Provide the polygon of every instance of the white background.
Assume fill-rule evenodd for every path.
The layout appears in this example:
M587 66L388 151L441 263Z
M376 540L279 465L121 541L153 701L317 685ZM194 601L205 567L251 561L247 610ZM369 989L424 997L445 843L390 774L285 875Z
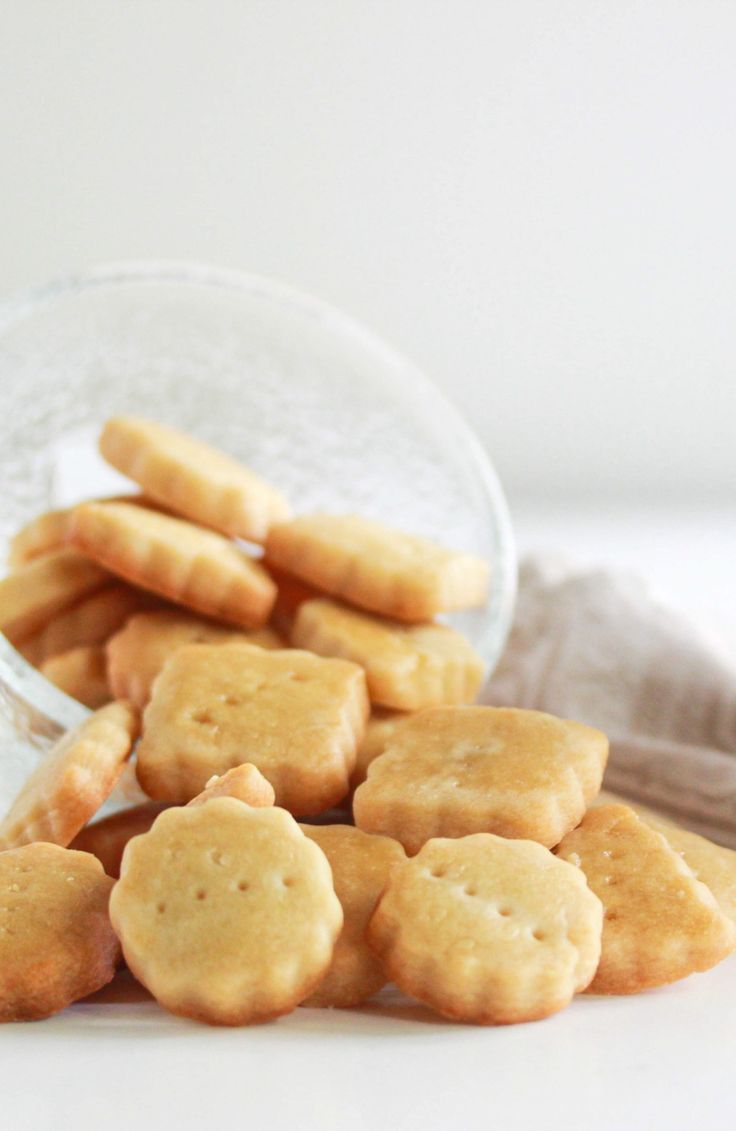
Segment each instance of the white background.
M0 294L95 261L125 258L192 258L274 275L345 307L413 356L460 404L486 442L514 501L538 498L724 502L734 499L736 183L736 4L726 0L119 0L5 0L0 8Z

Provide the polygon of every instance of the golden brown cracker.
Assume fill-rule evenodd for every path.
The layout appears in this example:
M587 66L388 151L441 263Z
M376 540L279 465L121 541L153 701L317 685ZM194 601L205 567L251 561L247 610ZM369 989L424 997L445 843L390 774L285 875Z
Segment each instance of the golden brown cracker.
M399 725L382 754L369 764L367 780L355 791L353 807L356 824L367 831L396 837L412 855L431 837L458 837L477 832L492 832L504 837L534 840L550 848L580 821L591 798L599 790L609 745L603 733L582 724L535 711L482 706L436 708L414 714Z
M263 542L271 523L289 518L290 509L283 495L263 479L234 459L191 436L152 421L136 417L120 416L107 421L100 440L100 452L117 469L137 482L149 496L168 508L199 524L210 527L227 535L257 542Z
M474 700L484 677L484 662L463 635L448 626L437 624L406 625L350 608L329 598L305 601L299 608L291 635L292 644L324 656L340 657L360 664L365 670L369 695L373 703L396 710L411 711L446 704L466 704Z
M736 925L722 913L711 891L698 879L661 833L652 829L627 806L611 805L589 811L578 828L568 834L557 848L557 855L580 869L603 904L605 913L600 964L590 990L607 994L628 994L676 981L692 973L709 969L736 948Z
M300 815L320 813L345 797L357 747L362 737L369 706L362 669L343 660L326 660L298 650L268 651L241 643L212 645L198 644L182 647L170 658L154 684L152 699L144 713L143 736L138 750L137 769L139 780L148 796L181 804L199 793L212 774L221 774L247 760L253 763L275 788L277 803Z
M434 839L427 842L417 856L394 868L368 929L368 940L383 962L388 976L404 991L449 1018L481 1024L505 1024L541 1019L566 1006L574 994L586 988L594 975L601 950L602 904L588 888L582 875L535 842L506 840L491 834L477 834L454 840Z
M272 526L266 542L266 559L283 570L322 590L368 610L399 621L416 622L431 620L435 614L484 605L488 590L488 563L471 555L452 551L435 543L358 516L312 514Z
M112 980L121 951L108 917L108 899L114 882L105 874L99 862L89 854L68 850L52 844L39 843L0 852L0 1022L37 1020L45 1018L93 992Z
M175 1013L213 1024L240 1025L265 1020L290 1011L314 989L328 969L343 917L325 856L282 808L254 808L231 797L219 797L199 806L169 809L158 817L149 833L130 841L124 853L121 874L111 897L110 911L128 966L164 1007Z
M0 825L0 849L17 847L35 841L47 841L65 847L97 811L115 786L138 733L138 713L126 702L115 702L103 707L66 734L49 752L25 783Z
M343 908L344 924L337 941L329 969L317 988L302 1004L306 1006L347 1008L360 1004L379 990L387 981L383 966L369 947L365 935L367 925L394 867L406 858L401 845L389 838L371 836L349 825L302 825L302 831L322 849L330 865L335 891Z
M205 615L244 627L259 627L268 619L275 597L275 585L261 565L224 537L183 520L123 503L83 504L75 510L69 537L72 545L114 573L133 583Z

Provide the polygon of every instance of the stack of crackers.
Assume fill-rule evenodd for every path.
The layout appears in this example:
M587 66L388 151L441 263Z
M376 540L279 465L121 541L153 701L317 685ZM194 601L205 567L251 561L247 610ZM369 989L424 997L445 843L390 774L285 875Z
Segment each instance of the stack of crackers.
M107 422L99 442L103 456L137 486L137 492L40 516L18 533L11 546L11 573L0 584L0 628L27 660L95 712L50 750L0 823L0 1021L44 1018L109 983L122 960L166 1010L213 1024L240 1025L276 1017L301 1005L352 1007L366 1001L388 981L448 1018L487 1025L546 1018L583 991L626 995L708 969L736 949L736 854L600 793L609 743L595 728L538 712L472 705L483 680L483 663L465 638L437 618L485 603L489 563L357 516L314 514L295 517L280 492L229 457L158 423L122 416ZM108 818L93 820L129 765L147 799Z

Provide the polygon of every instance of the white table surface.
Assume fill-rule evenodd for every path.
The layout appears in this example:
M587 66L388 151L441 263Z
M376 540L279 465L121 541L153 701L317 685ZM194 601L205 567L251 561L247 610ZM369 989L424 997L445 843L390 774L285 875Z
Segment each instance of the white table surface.
M736 957L714 970L668 988L629 998L579 997L562 1013L543 1022L507 1028L481 1029L442 1022L417 1005L397 1004L393 996L360 1011L299 1010L275 1023L250 1029L215 1030L168 1016L151 1001L80 1004L43 1023L0 1026L0 1128L4 1131L71 1131L244 1126L271 1131L295 1127L302 1131L383 1128L404 1131L544 1128L548 1131L639 1131L722 1131L736 1121L736 1092L733 1081L736 1040ZM736 656L736 618L732 604L736 543L736 508L689 511L534 508L516 511L520 549L553 548L586 565L611 564L648 575L659 592L715 636Z

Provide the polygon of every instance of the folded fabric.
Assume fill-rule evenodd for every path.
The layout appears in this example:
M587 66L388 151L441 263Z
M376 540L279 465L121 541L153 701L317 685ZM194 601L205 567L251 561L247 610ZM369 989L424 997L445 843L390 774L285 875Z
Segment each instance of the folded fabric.
M612 741L605 786L657 808L698 832L736 848L736 667L692 626L657 602L640 579L601 571L574 573L558 560L531 557L522 563L515 620L502 660L484 691L484 702L537 709L589 723L605 731Z

